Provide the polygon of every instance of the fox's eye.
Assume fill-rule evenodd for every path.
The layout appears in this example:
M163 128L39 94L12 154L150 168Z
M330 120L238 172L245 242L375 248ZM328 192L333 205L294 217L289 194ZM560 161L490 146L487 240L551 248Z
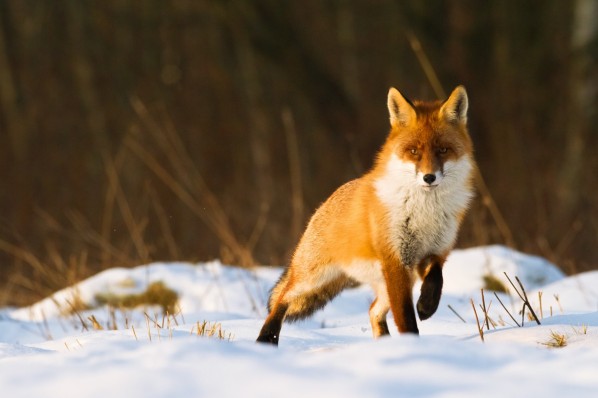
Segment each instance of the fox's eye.
M448 152L448 148L446 147L440 147L438 151L441 154L446 154Z
M412 155L417 155L418 152L416 148L412 148L411 147L410 152Z

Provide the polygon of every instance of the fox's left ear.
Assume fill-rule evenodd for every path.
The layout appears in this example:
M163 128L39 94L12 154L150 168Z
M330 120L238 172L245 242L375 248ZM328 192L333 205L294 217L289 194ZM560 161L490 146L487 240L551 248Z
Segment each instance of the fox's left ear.
M440 110L440 115L444 116L448 120L458 122L465 124L467 121L468 97L465 88L462 86L457 86L453 91L447 100L443 104Z

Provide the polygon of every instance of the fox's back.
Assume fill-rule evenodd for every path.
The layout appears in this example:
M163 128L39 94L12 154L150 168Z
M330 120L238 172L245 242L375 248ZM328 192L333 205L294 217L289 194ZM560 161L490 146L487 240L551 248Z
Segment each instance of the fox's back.
M367 179L363 177L348 182L337 189L316 211L310 220L297 248L293 259L295 263L303 264L315 262L319 264L332 262L340 264L349 262L356 258L372 258L376 256L372 240L372 233L378 228L370 222L373 210L370 205L373 198L371 188Z

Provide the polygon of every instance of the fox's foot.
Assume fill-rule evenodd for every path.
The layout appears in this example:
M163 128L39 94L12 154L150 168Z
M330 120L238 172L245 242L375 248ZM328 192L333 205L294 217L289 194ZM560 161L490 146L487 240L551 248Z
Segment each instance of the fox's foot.
M256 342L262 343L266 343L278 346L279 337L282 325L288 306L288 304L281 304L283 305L278 305L271 311L263 325L261 329L258 337Z
M278 342L279 336L275 334L271 334L267 333L265 334L260 334L256 340L256 342L260 343L264 343L271 344L275 346L278 346Z
M439 300L434 302L433 300L424 300L420 297L417 303L417 312L420 320L425 320L429 318L437 311L438 305Z

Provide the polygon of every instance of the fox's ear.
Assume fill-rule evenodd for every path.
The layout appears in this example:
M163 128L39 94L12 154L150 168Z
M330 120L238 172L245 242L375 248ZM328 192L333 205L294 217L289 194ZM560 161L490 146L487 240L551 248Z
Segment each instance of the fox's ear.
M389 112L391 127L400 124L405 125L416 118L416 113L411 103L404 97L403 97L399 91L391 87L388 94L387 104Z
M440 110L440 115L451 121L459 122L465 124L467 121L468 99L466 91L463 86L457 86L453 91L447 100L443 104Z

